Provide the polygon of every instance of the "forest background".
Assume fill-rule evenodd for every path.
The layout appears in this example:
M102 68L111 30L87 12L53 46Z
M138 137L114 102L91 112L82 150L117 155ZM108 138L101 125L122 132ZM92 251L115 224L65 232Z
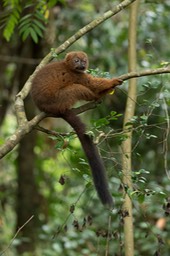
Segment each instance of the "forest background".
M29 133L22 122L24 133L22 140L19 139L17 147L4 153L0 165L0 255L43 255L47 256L60 255L70 256L75 255L161 255L168 256L170 249L170 240L169 236L170 228L169 216L170 212L170 179L169 166L170 162L169 149L169 127L170 93L169 74L162 73L158 75L144 76L133 80L137 89L135 95L129 95L129 81L125 81L122 86L116 89L113 95L107 95L98 106L90 105L91 110L86 111L80 116L87 126L87 130L91 132L103 158L107 171L111 191L115 201L115 208L110 212L101 205L92 183L90 171L79 142L74 134L66 123L60 119L46 118ZM90 72L94 75L109 77L123 75L130 71L155 70L159 68L168 68L170 55L169 43L170 39L170 4L168 0L162 2L149 0L133 1L138 3L136 14L136 42L130 42L130 17L131 5L122 10L75 40L73 44L69 44L69 38L86 25L108 11L121 2L108 0L58 1L4 1L0 5L0 64L0 127L0 146L6 145L8 138L16 132L18 125L18 116L22 104L16 104L17 95L42 59L46 56L44 64L52 59L62 59L69 50L82 50L88 54L90 61ZM27 117L30 121L39 113L28 94L24 102ZM125 182L123 152L126 160L131 162L130 184ZM124 122L128 107L127 98L135 105L135 112L128 122ZM133 254L126 246L127 237L131 237L131 242L134 248ZM124 148L131 137L131 151L124 153ZM132 214L125 208L126 194L130 203ZM126 233L126 219L131 221L133 228ZM57 55L56 49L65 42L67 46ZM129 44L136 53L135 57L130 57ZM134 69L129 68L130 59L136 61Z

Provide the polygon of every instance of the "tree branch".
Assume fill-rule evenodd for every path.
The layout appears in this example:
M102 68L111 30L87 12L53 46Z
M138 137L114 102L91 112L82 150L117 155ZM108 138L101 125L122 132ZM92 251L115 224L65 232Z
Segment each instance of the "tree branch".
M27 133L31 132L38 123L43 119L51 116L42 112L38 115L33 118L32 120L28 121L24 118L22 118L23 122L22 125L19 121L19 125L18 128L14 134L10 136L10 137L5 143L5 144L0 147L0 159L2 158L14 148ZM119 76L124 81L135 77L139 77L152 75L156 75L161 74L170 73L170 67L165 67L167 68L160 68L152 70L151 69L138 72L133 72L129 73ZM74 110L76 114L79 114L86 111L90 109L94 109L99 103L100 102L91 102L77 108L73 108L73 112ZM23 105L19 111L22 113L24 110L22 112L22 110ZM20 98L20 103L22 103L22 101Z
M45 56L37 67L33 74L31 75L23 87L21 91L17 94L16 99L16 105L17 103L17 99L19 98L24 99L28 94L30 90L31 84L31 82L33 78L39 69L48 63L54 58L54 54L57 55L63 52L68 48L80 38L92 30L111 17L115 15L128 6L132 3L136 1L137 0L124 0L119 4L115 6L110 10L101 15L97 18L82 28L78 31L72 36L66 40L66 41L53 51L52 50L49 54Z
M34 215L33 215L19 228L18 229L14 236L7 247L2 251L0 252L0 256L5 255L7 250L11 247L14 241L18 235L21 230L33 219Z
M41 68L51 60L54 58L54 54L59 54L66 50L69 47L80 38L87 33L92 30L105 21L125 8L132 3L136 1L137 0L124 0L119 4L115 6L110 10L101 15L97 18L82 28L78 31L72 36L66 40L66 41L53 51L52 51L47 55L45 56L37 67L34 72L29 78L25 84L20 92L16 95L15 104L16 115L18 123L18 125L22 127L27 121L26 115L24 109L24 104L23 100L25 99L29 92L31 87L32 81L33 78L40 68ZM11 145L14 144L9 141L7 142Z
M64 51L69 47L76 41L84 35L102 23L125 8L132 3L137 0L124 0L119 4L115 6L110 10L106 12L102 15L88 24L82 28L67 40L61 45L53 51L50 52L39 64L34 72L29 78L25 84L20 92L16 95L15 106L16 114L18 123L18 127L15 133L6 141L4 145L1 146L0 151L0 159L4 156L14 148L27 133L31 132L34 127L43 119L50 115L44 114L46 113L41 113L28 122L27 119L24 108L24 101L23 101L30 91L32 80L35 75L39 69L49 62L54 57L54 53L58 54ZM158 73L154 70L145 71L137 73L137 72L130 73L120 76L121 80L126 80L133 77L137 77L147 75L157 74L164 73L170 73L170 69L158 69ZM77 115L85 111L96 107L96 102L90 102L78 108L73 110Z
M135 72L131 72L120 76L118 77L124 81L132 78L133 78L145 76L155 75L167 73L170 73L170 66L167 67L155 69L150 69L142 71Z

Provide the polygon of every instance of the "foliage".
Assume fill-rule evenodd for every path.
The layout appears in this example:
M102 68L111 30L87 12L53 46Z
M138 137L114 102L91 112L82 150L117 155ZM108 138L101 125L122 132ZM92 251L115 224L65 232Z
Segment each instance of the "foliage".
M79 143L72 132L63 136L49 138L45 135L38 135L35 148L36 159L35 166L35 178L42 200L38 201L42 208L38 215L42 225L38 235L36 256L42 255L46 256L61 255L105 255L107 242L108 241L111 255L123 255L123 231L122 225L124 217L121 208L123 200L122 189L121 142L127 138L122 132L122 116L124 112L126 93L126 82L121 89L117 89L114 94L105 98L103 103L90 113L84 114L82 118L87 124L88 129L93 135L107 168L110 186L115 202L115 208L111 213L105 210L98 200L93 187L90 172ZM140 78L138 84L137 110L131 121L127 125L127 129L133 126L133 163L132 167L133 173L133 190L125 188L133 201L135 230L135 255L169 255L170 246L169 233L170 229L168 200L170 188L169 181L166 172L166 164L170 164L170 158L166 145L169 141L168 130L170 101L169 88L169 75L152 77ZM126 71L127 63L127 13L124 13L108 21L78 41L71 49L80 49L89 52L92 69L98 66L98 70L89 70L94 75L101 74L100 70L106 70L103 75L107 77L116 71L120 74ZM168 61L170 56L169 45L170 38L167 32L170 23L169 8L169 2L162 3L153 1L141 2L139 19L138 40L138 65L142 68L155 68L163 61ZM19 30L23 39L30 35L35 42L43 33L47 19L45 15L48 8L46 1L26 1L16 1L3 1L4 9L1 24L7 40ZM1 234L0 240L1 250L8 246L11 238L15 232L15 211L17 182L16 177L16 164L17 152L15 149L1 164L0 184L1 216L0 220ZM57 44L61 43L88 21L106 6L97 4L86 1L72 1L59 12L56 24ZM11 111L1 129L1 138L7 138L15 122ZM21 241L18 237L6 252L6 254L16 255L14 246ZM53 125L59 131L60 126L62 133L67 128L57 120ZM162 218L165 222L164 226L158 226L158 221ZM12 80L6 71L5 75L9 85ZM38 3L43 5L44 9L38 8ZM111 225L109 228L109 216L111 216ZM113 1L107 1L109 7ZM13 41L10 46L14 48ZM12 18L11 25L8 21Z
M3 35L7 41L9 41L14 33L15 28L17 27L19 31L20 36L21 36L23 41L24 41L29 37L27 36L31 36L31 37L35 43L37 43L39 37L43 38L43 33L45 29L45 25L48 21L49 13L49 8L50 8L56 4L58 2L62 2L57 0L44 1L46 0L40 1L38 0L34 1L26 0L28 1L8 0L3 0L3 5L4 9L2 15L1 13L0 20L1 28L3 28Z

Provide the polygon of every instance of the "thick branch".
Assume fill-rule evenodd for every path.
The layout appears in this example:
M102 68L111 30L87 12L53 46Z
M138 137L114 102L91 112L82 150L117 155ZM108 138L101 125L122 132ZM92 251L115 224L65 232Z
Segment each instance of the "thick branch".
M26 134L32 131L35 126L36 125L43 119L47 116L46 115L45 113L40 113L40 114L36 116L30 121L26 121L21 125L18 128L15 133L11 136L10 137L5 143L5 144L0 147L0 159L2 158L8 153L13 150L13 149L21 140Z
M55 51L51 51L48 55L45 56L37 67L35 71L29 78L25 84L22 89L18 94L16 100L16 102L18 97L24 99L28 94L31 86L31 82L33 77L38 70L53 59L54 53L57 54L59 54L63 52L68 48L75 42L84 35L98 26L105 21L119 12L125 8L132 3L136 1L137 0L124 0L119 4L115 6L110 10L106 12L105 13L88 24L75 33L74 35L69 38L62 44L57 48L56 47Z
M25 118L23 118L24 122L20 125L19 126L15 133L5 142L5 144L0 147L0 159L2 158L14 148L26 134L32 131L33 129L40 121L48 116L49 118L49 115L47 115L44 113L40 113L39 115L35 116L32 120L28 121L25 120ZM137 72L133 72L122 75L118 78L120 78L125 81L126 80L131 79L129 78L139 77L151 75L155 75L159 74L170 73L170 67L165 67L167 68L161 68L153 70L148 70ZM77 113L75 114L79 114L88 110L91 109L95 108L98 103L99 102L90 102L78 108L74 109L73 110ZM23 101L20 98L21 102Z

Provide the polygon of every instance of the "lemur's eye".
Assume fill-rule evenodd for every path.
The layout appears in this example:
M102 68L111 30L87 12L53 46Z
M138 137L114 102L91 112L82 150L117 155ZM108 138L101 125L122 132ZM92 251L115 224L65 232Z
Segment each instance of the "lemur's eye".
M76 63L78 63L80 60L77 58L75 58L74 61Z

